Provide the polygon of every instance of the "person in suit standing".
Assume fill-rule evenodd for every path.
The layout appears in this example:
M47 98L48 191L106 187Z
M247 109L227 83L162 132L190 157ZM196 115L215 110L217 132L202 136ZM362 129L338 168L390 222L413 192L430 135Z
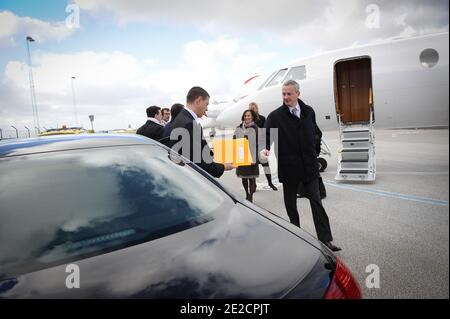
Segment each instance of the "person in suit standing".
M200 87L192 87L187 94L186 105L175 118L172 125L172 131L170 135L170 145L173 150L186 157L208 173L217 178L221 176L223 172L234 168L231 163L222 164L213 162L213 154L204 138L202 128L198 120L206 113L210 97L206 90Z
M266 131L266 149L262 150L260 154L263 159L268 157L270 153L270 129L277 129L278 137L276 141L278 148L277 158L279 179L283 186L284 203L291 222L300 228L300 221L297 206L297 194L300 188L306 195L310 202L314 222L318 239L332 251L338 251L342 249L334 245L328 216L322 204L319 191L319 172L316 151L316 123L314 110L300 99L300 92L299 85L296 81L290 80L284 83L282 87L283 105L271 112L267 118L265 125Z
M136 134L142 135L155 140L158 140L162 138L164 130L164 128L161 124L162 115L161 114L161 108L157 106L151 106L146 109L147 116L148 118L147 122L136 131Z
M234 133L233 138L245 138L249 141L249 145L251 153L251 156L254 161L255 162L250 165L236 167L236 175L242 179L242 184L244 188L246 195L246 199L251 202L253 202L253 194L256 189L256 179L259 175L258 158L258 153L256 148L258 140L258 127L255 123L256 113L251 110L245 110L241 118L242 123L237 127Z
M249 110L250 110L254 111L256 115L255 124L260 128L264 128L265 124L266 118L260 114L259 113L259 108L256 102L252 102L250 103L249 104ZM260 164L263 166L263 167L268 184L272 189L272 190L276 191L278 190L276 186L274 185L272 181L270 167L268 161ZM255 185L255 189L256 191L256 187Z
M170 120L164 127L163 139L164 138L169 137L173 127L173 124L174 120L184 107L184 105L179 103L176 103L172 105L170 112L171 116Z
M171 114L171 110L170 112L169 108L162 108L161 112L162 114L161 124L164 126L169 122Z

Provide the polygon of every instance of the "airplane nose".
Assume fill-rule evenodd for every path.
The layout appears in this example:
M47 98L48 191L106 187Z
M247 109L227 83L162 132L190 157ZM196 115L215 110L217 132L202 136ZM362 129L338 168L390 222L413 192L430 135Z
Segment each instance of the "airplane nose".
M241 123L242 114L247 108L248 110L249 97L245 97L224 110L220 113L216 119L217 123L227 127L234 128Z
M223 125L232 125L232 120L233 116L231 108L234 108L233 107L224 110L217 116L216 121L219 123Z
M221 112L216 119L217 122L223 126L225 126L234 128L241 122L241 118L242 112L247 108L239 102L226 109Z

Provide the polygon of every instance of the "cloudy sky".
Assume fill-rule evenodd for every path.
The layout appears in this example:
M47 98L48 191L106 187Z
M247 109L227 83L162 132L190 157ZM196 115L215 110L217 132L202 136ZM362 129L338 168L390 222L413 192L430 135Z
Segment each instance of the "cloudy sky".
M407 37L445 31L449 28L448 0L415 1L361 0L282 0L272 1L250 0L203 0L191 1L169 0L50 0L32 1L18 0L10 1L0 0L0 128L6 131L13 125L20 129L33 127L33 114L31 105L26 36L32 36L36 42L30 43L31 61L34 77L36 97L41 127L72 126L76 124L72 86L73 81L79 123L90 128L88 115L95 115L94 126L96 130L141 126L145 120L145 108L150 105L169 106L177 102L184 103L187 90L196 85L204 87L215 101L231 100L249 77L255 74L266 74L294 59L332 49L369 43L399 36Z

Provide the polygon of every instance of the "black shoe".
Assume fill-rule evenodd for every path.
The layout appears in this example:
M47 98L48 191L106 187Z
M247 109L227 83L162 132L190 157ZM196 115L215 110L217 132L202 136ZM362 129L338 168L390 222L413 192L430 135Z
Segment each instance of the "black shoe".
M273 189L271 190L277 191L278 190L277 187L272 184L269 184L269 186Z
M325 242L324 245L328 247L331 251L336 252L342 250L340 247L334 245L330 242Z

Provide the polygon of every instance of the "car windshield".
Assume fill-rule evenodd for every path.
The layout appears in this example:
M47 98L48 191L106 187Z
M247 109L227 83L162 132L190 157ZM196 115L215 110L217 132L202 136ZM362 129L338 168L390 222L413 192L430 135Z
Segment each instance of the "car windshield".
M99 148L45 153L5 158L0 160L0 277L24 268L28 271L53 264L60 264L83 256L87 257L169 235L212 220L225 206L233 203L228 195L192 167L183 163L176 163L169 158L168 151L158 146L147 145Z

